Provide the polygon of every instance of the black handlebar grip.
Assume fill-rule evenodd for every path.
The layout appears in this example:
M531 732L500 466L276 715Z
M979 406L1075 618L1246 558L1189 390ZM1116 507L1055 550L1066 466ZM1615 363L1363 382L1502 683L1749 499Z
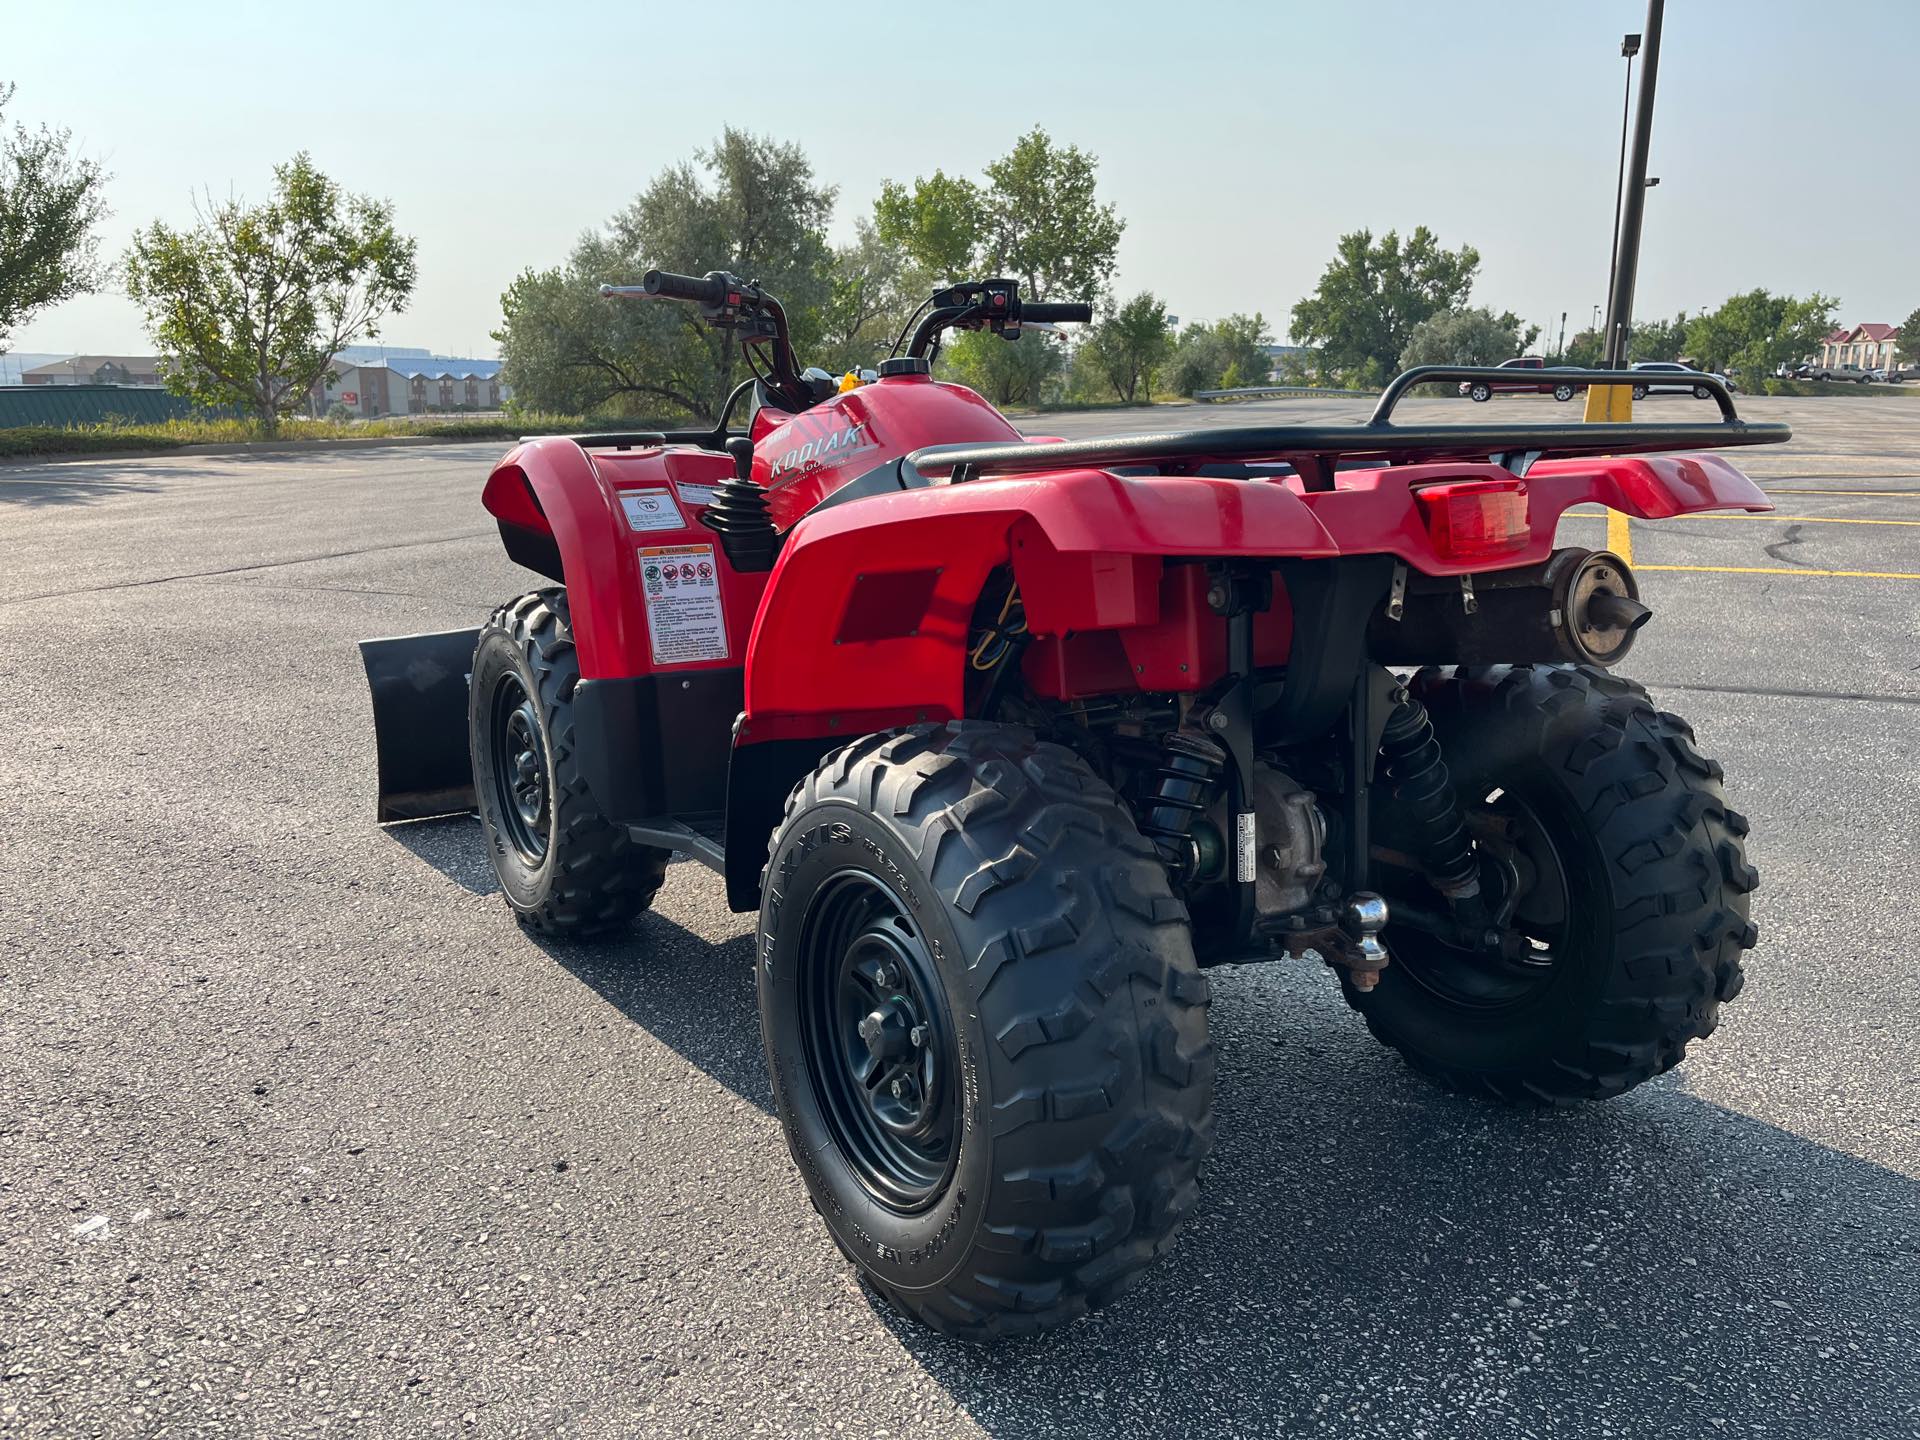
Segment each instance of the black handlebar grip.
M648 270L643 278L642 287L648 295L709 305L720 305L725 302L727 291L725 285L717 280L657 270Z
M1087 303L1042 303L1026 302L1021 305L1020 317L1023 322L1030 321L1034 323L1071 322L1087 323L1093 320L1093 306Z

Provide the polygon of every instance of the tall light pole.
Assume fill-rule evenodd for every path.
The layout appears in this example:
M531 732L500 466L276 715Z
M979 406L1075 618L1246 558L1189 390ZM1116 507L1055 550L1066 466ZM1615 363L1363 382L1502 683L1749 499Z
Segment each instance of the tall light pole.
M1623 94L1622 124L1618 172L1616 182L1616 205L1609 254L1610 271L1608 296L1604 310L1608 316L1612 316L1622 207L1625 187L1625 172L1628 143L1628 124L1631 101L1633 60L1640 50L1642 35L1630 32L1622 38L1621 54L1626 60L1626 76ZM1612 364L1612 343L1610 333L1603 347L1603 363Z
M1658 72L1659 54L1665 0L1649 0L1644 40L1645 55L1635 108L1632 148L1619 201L1620 218L1609 309L1607 365L1616 367L1626 364L1647 185L1647 170Z

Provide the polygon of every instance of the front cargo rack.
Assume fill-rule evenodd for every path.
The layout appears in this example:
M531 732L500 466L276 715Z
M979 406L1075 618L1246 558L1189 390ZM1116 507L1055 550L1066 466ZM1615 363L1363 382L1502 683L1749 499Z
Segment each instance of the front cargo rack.
M1075 467L1192 470L1223 460L1276 462L1301 476L1309 489L1331 489L1336 468L1438 460L1492 461L1521 471L1539 459L1643 454L1783 443L1793 437L1789 425L1740 420L1724 379L1710 373L1583 369L1516 370L1491 367L1424 366L1405 371L1386 388L1365 425L1210 428L1072 441L939 445L922 448L907 457L908 466L922 475L947 475L951 483ZM1389 417L1410 390L1422 384L1483 380L1513 383L1517 373L1529 383L1544 380L1576 386L1674 384L1707 389L1723 418L1710 423L1652 424L1607 422L1546 425L1393 425Z

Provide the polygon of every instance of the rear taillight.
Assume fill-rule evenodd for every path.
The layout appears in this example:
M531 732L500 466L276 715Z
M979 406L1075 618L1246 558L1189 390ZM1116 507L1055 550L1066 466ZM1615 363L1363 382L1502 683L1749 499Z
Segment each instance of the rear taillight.
M1530 537L1526 484L1517 478L1508 480L1475 480L1444 483L1420 488L1414 493L1435 548L1442 557L1457 561L1475 561L1505 557L1524 549Z

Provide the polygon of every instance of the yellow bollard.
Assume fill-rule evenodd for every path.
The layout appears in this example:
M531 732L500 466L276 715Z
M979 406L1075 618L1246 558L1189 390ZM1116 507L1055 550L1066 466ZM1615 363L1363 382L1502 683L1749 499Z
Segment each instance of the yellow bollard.
M1632 420L1632 387L1628 385L1594 385L1587 388L1584 421L1589 422L1624 423Z

